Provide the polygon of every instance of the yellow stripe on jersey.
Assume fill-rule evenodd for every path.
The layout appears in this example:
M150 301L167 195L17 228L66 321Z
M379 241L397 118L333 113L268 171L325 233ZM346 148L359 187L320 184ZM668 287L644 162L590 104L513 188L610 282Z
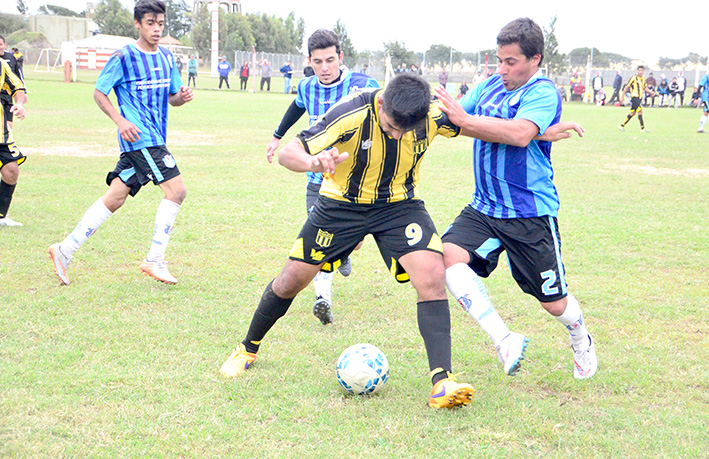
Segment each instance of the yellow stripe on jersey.
M647 84L644 76L633 75L628 82L628 87L631 97L638 97L638 98L642 97Z
M432 103L427 120L418 128L403 135L401 139L395 140L383 132L379 124L378 102L383 90L369 90L362 90L344 98L330 109L316 124L301 132L298 136L306 151L313 155L332 147L349 154L348 158L338 165L334 174L325 174L320 194L338 200L364 204L379 202L393 202L419 198L417 189L420 161L435 136L455 137L461 130L451 123L436 103Z
M18 90L26 91L25 87L21 80L13 73L9 65L2 59L0 59L0 91L8 94L12 97ZM11 130L10 129L5 118L4 110L0 110L0 120L2 121L0 131L0 144L11 144L14 142Z

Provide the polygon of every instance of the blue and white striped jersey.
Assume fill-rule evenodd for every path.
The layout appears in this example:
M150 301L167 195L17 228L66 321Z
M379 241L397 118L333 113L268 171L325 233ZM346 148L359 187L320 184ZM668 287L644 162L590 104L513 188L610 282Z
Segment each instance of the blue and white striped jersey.
M309 122L311 126L336 103L343 97L361 88L378 88L380 87L377 81L367 75L355 72L350 72L348 68L343 66L341 69L341 75L338 81L328 85L323 85L318 79L316 75L304 79L299 82L295 102L298 107L305 108L309 116ZM323 179L321 173L307 172L308 183L321 184Z
M487 142L475 138L473 157L475 176L475 190L471 206L482 213L495 218L527 218L541 216L557 216L559 208L559 198L554 184L550 142L532 140L526 148ZM560 97L553 82L538 72L523 86L513 91L507 91L504 87L500 76L496 75L482 82L462 99L461 103L469 114L506 119L526 119L537 125L541 135L550 126L559 122L562 110Z
M701 100L704 102L709 102L709 74L705 74L702 78L699 85L703 87L703 90L701 96Z
M159 46L157 52L151 53L143 51L134 44L129 44L113 54L102 71L95 85L96 89L107 95L113 90L116 96L121 115L136 126L141 131L139 140L133 143L125 141L118 135L119 145L121 152L134 151L149 147L165 145L166 141L168 114L168 102L169 96L179 91L182 81L173 56L169 50Z

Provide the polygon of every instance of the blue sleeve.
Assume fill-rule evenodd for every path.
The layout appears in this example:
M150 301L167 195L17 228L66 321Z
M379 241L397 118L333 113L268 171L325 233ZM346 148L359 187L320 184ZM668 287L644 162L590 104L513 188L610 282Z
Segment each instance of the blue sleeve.
M380 86L378 82L374 79L370 77L370 78L367 79L366 88L380 88Z
M181 78L180 73L175 64L174 57L171 53L170 58L172 61L172 68L170 85L169 92L171 94L175 94L179 92L180 88L183 84L183 82Z
M301 108L305 108L306 106L302 96L302 92L304 91L305 83L309 79L307 78L302 80L298 83L298 85L297 94L295 100L296 105Z
M95 84L95 88L104 94L108 96L113 88L124 82L124 75L121 62L121 58L122 54L118 51L112 55L106 65L101 72Z
M520 106L514 119L525 119L534 123L539 129L540 134L543 134L556 118L559 107L559 93L553 88L551 84L540 83L534 85L525 92L521 99Z

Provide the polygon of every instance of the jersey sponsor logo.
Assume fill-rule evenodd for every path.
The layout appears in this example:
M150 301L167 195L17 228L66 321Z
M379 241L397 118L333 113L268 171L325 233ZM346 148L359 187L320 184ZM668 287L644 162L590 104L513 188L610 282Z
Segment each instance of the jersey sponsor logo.
M370 149L373 143L371 139L369 139L363 142L362 143L361 148L364 150Z
M170 168L174 168L176 165L176 163L172 155L168 154L164 156L162 160L166 167Z
M329 247L335 234L318 229L318 232L315 241L318 246L325 248Z

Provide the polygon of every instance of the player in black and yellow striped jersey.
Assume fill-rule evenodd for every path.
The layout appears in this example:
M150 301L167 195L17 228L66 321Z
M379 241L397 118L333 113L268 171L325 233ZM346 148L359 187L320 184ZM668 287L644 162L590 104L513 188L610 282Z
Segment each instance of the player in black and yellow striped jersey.
M340 260L344 259L368 233L373 236L390 271L402 282L410 280L417 293L417 311L418 325L427 351L432 382L437 391L432 391L429 405L436 408L468 404L474 392L472 385L456 382L451 373L450 313L446 292L441 240L417 190L421 160L435 135L456 136L460 131L436 105L431 105L431 91L428 82L413 74L402 74L392 80L385 90L362 91L342 99L314 125L302 132L279 153L279 163L288 169L297 172L322 172L325 176L319 198L302 229L281 272L266 288L255 312L245 338L221 368L222 376L237 377L251 366L266 334L287 311L296 295L306 288L320 269L333 269Z
M5 110L0 110L1 123L0 136L0 226L22 226L21 224L8 218L7 215L19 176L19 167L26 159L14 142L12 129L8 122ZM10 67L4 60L0 58L0 92L8 95L12 99L13 103L8 111L14 116L21 120L25 118L24 104L27 100L25 85L13 72Z
M631 77L621 92L620 97L620 102L624 103L625 94L630 91L631 103L631 108L629 113L624 120L617 128L621 131L625 131L625 127L630 120L637 114L641 129L641 132L646 132L644 121L642 115L642 99L645 92L653 97L655 93L647 87L647 83L644 74L645 69L644 66L640 65L635 76Z

